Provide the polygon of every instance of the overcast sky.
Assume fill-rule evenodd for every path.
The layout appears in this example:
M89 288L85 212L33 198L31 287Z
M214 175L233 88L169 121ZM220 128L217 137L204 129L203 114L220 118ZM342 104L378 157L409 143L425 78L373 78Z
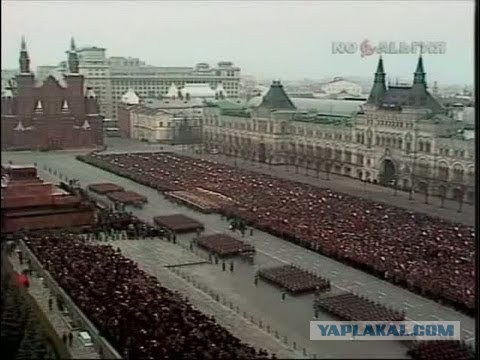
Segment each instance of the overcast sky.
M371 77L379 56L361 57L359 52L352 55L332 54L332 41L362 42L366 38L374 45L380 41L446 41L446 54L424 55L428 81L437 81L441 84L473 84L474 70L474 2L458 0L450 1L324 1L320 2L282 1L237 1L177 1L173 2L159 1L21 1L2 1L2 26L1 31L2 69L18 68L18 56L21 34L25 35L33 69L38 65L55 64L65 59L71 35L75 37L77 46L95 45L107 48L107 56L128 56L137 57L152 65L167 66L192 66L199 61L214 64L220 60L231 60L246 73L262 78L295 79L353 75ZM416 55L398 55L384 55L385 69L390 78L411 79L416 63Z

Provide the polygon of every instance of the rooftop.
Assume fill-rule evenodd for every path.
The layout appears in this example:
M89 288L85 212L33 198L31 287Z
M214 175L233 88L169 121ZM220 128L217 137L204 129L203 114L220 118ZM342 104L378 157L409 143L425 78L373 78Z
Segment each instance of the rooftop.
M283 89L283 85L278 81L273 81L268 92L262 97L262 101L258 107L260 108L264 108L272 110L293 110L297 109Z

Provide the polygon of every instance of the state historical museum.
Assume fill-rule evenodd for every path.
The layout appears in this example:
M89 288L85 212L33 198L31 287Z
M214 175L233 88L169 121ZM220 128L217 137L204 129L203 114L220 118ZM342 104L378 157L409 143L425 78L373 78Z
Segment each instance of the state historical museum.
M100 148L104 145L103 132L103 118L99 113L96 96L92 89L85 86L84 77L79 74L79 62L74 43L72 38L71 48L68 54L69 73L62 76L55 76L51 75L43 81L36 80L30 69L30 61L24 39L22 39L20 55L20 73L16 78L17 85L15 89L11 88L6 89L1 100L1 140L2 150L56 150L76 148Z

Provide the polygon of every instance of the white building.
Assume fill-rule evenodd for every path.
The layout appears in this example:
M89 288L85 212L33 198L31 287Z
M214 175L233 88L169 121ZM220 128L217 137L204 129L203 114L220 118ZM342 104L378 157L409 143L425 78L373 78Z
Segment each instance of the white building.
M201 132L203 113L203 100L199 98L181 99L176 96L170 98L156 99L148 98L141 101L133 91L132 89L122 96L122 103L119 108L119 118L120 136L136 139L153 143L186 144L201 143Z
M233 98L238 97L240 76L240 69L231 62L227 61L221 61L214 68L205 63L200 63L193 67L163 67L146 65L143 61L135 58L115 57L106 58L106 49L97 47L84 47L75 50L78 52L80 73L85 76L86 84L93 88L98 97L101 114L107 118L117 118L117 107L120 103L122 95L131 87L141 98L166 96L173 83L177 89L177 92L188 84L206 84L214 91L221 83L227 97ZM67 71L65 64L61 65L62 70ZM72 42L72 47L76 46Z
M202 83L198 84L194 83L189 83L184 86L180 91L184 99L185 98L203 98L214 99L216 94L216 91L208 84Z
M338 95L343 94L353 96L361 96L362 92L362 87L354 82L348 81L340 77L335 77L333 80L327 83L322 86L322 90L324 91L327 96Z

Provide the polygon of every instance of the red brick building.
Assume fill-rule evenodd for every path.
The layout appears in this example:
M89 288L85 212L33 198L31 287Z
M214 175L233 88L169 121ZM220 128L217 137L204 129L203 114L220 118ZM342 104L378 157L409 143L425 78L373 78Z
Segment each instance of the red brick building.
M22 39L20 58L20 73L16 78L16 89L8 88L1 97L1 138L2 150L28 149L33 150L49 150L75 148L95 148L102 147L104 142L103 129L103 119L99 112L96 97L92 89L86 88L83 75L78 74L78 58L73 40L71 46L68 57L69 73L62 76L50 76L42 82L35 79L34 75L30 71L30 61L24 39Z
M93 226L95 222L95 208L92 204L87 202L78 195L70 193L56 187L51 183L46 183L38 178L36 168L32 166L7 165L2 167L1 202L1 233L15 232L22 229L29 230L48 228L76 227L80 226L85 227Z

